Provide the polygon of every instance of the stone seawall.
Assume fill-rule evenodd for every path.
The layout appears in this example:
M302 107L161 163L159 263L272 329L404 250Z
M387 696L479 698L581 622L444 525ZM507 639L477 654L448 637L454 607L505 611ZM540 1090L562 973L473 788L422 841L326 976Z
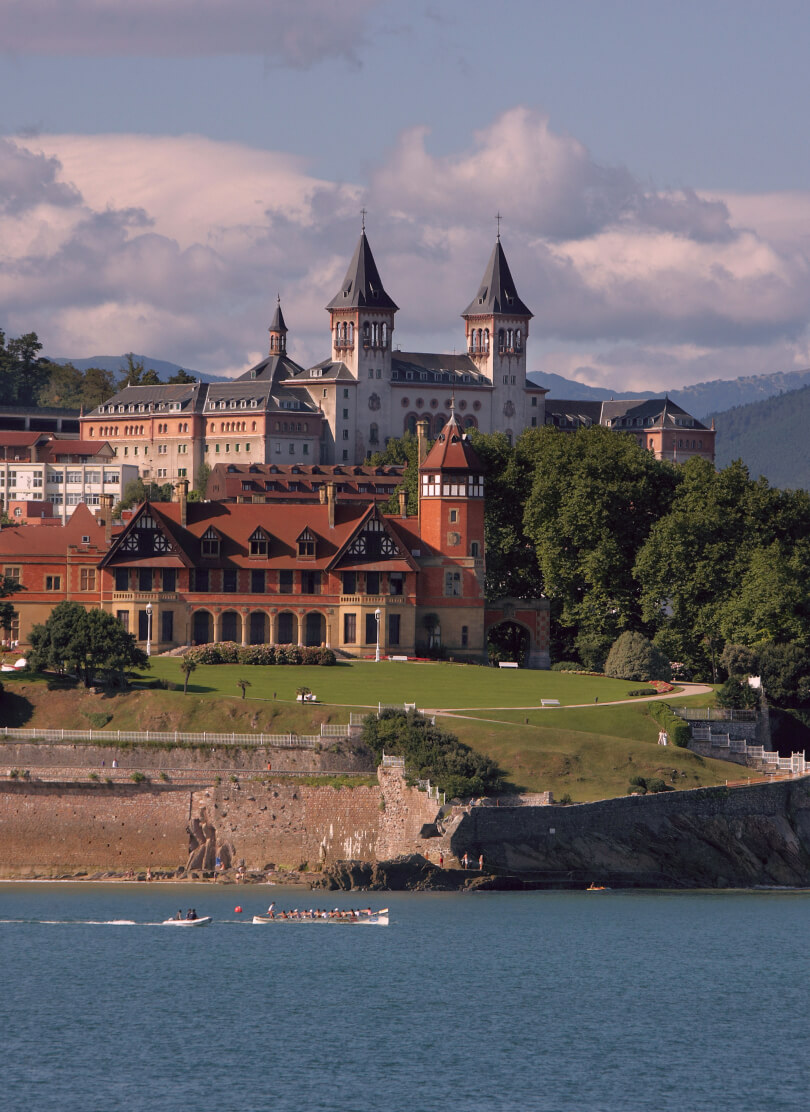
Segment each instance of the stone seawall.
M796 780L741 788L711 788L622 798L584 805L535 808L478 807L457 816L443 839L446 854L461 858L466 851L474 861L483 853L486 864L499 873L561 883L600 883L614 886L715 887L769 885L810 886L810 777Z
M87 871L141 869L213 868L217 854L233 864L243 861L250 871L271 864L294 868L306 862L313 867L347 858L370 861L415 851L423 824L435 821L437 805L422 792L406 786L400 770L379 770L379 786L347 788L301 785L268 777L201 786L164 783L89 782L84 769L77 781L7 781L0 784L0 876L51 875L83 869Z
M220 770L267 771L269 764L274 771L364 773L374 773L374 762L370 751L359 742L325 739L320 749L284 747L174 747L154 745L120 746L44 743L0 743L0 771L53 768L66 770L73 769L103 773L116 759L121 769L144 770L183 769L214 775Z

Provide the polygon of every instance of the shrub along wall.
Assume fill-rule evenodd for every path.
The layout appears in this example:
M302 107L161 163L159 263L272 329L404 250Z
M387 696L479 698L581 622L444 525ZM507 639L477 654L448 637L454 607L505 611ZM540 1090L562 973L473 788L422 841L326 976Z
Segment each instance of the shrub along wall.
M678 747L687 748L691 737L691 730L688 724L674 713L668 703L650 703L649 712L652 718L667 731L671 742Z
M206 665L229 664L260 665L310 665L331 666L335 664L336 658L333 650L323 647L306 647L294 645L265 645L241 646L234 642L220 642L194 647L184 654L184 658L191 659L196 663Z

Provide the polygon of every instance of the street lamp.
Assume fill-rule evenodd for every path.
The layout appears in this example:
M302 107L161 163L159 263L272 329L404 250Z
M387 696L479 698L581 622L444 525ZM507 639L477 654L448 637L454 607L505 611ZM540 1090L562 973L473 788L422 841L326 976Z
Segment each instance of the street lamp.
M376 622L376 649L375 662L380 662L380 632L381 610L377 608L374 614Z
M149 602L146 607L147 623L147 637L146 652L147 656L151 656L152 623L153 609L151 602Z

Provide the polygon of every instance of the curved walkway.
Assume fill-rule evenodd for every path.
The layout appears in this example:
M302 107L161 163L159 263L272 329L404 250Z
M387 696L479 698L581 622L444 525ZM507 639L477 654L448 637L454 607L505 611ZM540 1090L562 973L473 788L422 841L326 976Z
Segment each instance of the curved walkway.
M424 713L444 715L451 717L468 717L475 718L475 715L461 713L475 710L500 711L559 711L630 704L635 705L657 701L666 701L674 698L712 694L714 689L710 685L686 683L677 685L683 690L652 696L642 696L596 703L570 704L555 706L530 705L526 706L492 706L476 708L469 707L455 708L425 708Z

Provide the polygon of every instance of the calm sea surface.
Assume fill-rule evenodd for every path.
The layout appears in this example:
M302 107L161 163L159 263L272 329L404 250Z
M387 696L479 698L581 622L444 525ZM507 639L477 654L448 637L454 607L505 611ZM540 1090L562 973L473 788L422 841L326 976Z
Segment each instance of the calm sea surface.
M357 897L267 887L221 888L205 885L0 883L0 1108L5 1112L48 1112L311 1110L542 1110L546 1112L681 1112L772 1112L810 1108L808 1016L810 893L567 893L428 895L381 894L372 903L391 907L391 925L384 927L253 926L249 919L274 897L280 906L357 905ZM181 931L156 924L192 904L215 919L209 928Z

